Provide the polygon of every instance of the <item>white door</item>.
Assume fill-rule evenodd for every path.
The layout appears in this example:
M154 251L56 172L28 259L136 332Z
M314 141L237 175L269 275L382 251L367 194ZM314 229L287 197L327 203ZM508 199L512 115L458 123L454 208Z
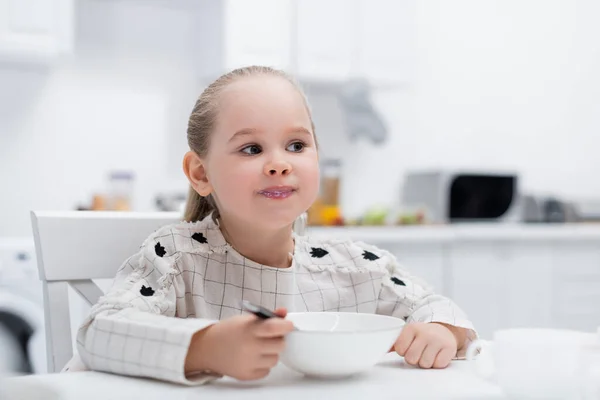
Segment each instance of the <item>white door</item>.
M581 240L562 241L555 243L552 249L553 253L552 295L553 319L563 328L587 331L595 331L600 325L600 243L594 240Z
M493 241L457 242L450 252L452 267L452 297L465 310L483 338L491 340L494 330L522 327L558 327L552 316L553 312L552 255L550 244L536 241Z
M507 314L506 327L514 328L519 327L559 327L559 321L553 320L552 247L551 243L545 241L531 240L507 243L501 255L503 275L503 281Z
M507 306L505 276L503 268L505 265L502 259L502 249L489 242L467 241L461 241L452 245L449 251L449 260L451 271L451 288L450 295L457 305L465 311L482 338L491 339L493 331L506 325L508 308Z

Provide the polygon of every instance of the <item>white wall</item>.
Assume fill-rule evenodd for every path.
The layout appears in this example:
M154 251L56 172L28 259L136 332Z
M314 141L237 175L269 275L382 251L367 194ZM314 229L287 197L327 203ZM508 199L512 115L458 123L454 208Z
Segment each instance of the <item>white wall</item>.
M600 3L594 0L430 0L415 2L416 37L414 50L415 77L406 90L380 90L373 95L392 130L392 136L384 149L365 142L350 146L344 184L346 209L355 214L374 204L391 205L399 198L403 173L409 168L459 168L513 171L521 175L521 190L534 194L563 196L569 199L600 198L600 160L595 149L600 148L600 41ZM383 38L373 46L388 46L393 52L394 38Z
M434 0L418 2L418 42L416 99L418 148L413 158L414 165L458 166L515 169L522 173L524 190L577 197L600 196L600 158L597 153L600 143L600 30L600 3L594 0L541 0L537 1L499 0Z

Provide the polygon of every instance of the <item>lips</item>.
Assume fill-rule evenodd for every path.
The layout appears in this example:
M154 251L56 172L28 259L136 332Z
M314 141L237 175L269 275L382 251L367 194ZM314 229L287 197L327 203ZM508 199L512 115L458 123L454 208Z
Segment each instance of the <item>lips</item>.
M272 199L284 199L289 197L295 192L294 188L286 186L282 186L278 187L272 187L264 189L259 191L258 194L266 197Z

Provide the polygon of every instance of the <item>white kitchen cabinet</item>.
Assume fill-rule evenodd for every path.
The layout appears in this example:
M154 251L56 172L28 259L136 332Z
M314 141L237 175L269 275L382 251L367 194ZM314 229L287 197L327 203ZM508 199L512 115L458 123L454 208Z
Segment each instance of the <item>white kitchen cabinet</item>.
M404 82L407 78L406 68L412 58L406 50L415 38L406 32L411 30L407 21L414 23L414 15L410 14L410 3L387 0L377 0L372 3L361 0L227 0L223 2L205 4L201 23L204 36L213 38L210 43L201 45L210 48L209 53L203 54L204 64L219 61L218 72L242 66L254 64L273 66L290 72L300 80L307 82L342 82L351 78L367 79L375 83Z
M305 79L326 80L333 80L337 81L355 77L359 74L358 65L359 44L358 39L359 32L357 28L359 24L358 4L357 0L296 0L296 26L295 37L297 54L296 52L295 74Z
M256 64L265 65L287 70L291 68L292 54L292 0L226 0L225 5L224 16L225 20L224 63L227 69Z
M451 247L450 254L452 290L450 295L467 313L482 337L490 338L495 330L522 327L553 327L552 312L552 257L550 244L542 241L524 243L517 241L457 241Z
M553 293L552 301L553 319L564 328L588 331L595 331L600 325L600 243L596 240L582 240L574 241L558 241L553 247L553 271L551 284Z
M296 11L297 68L296 73L303 77L337 81L354 78L365 79L377 86L393 85L406 82L411 78L414 63L415 27L416 13L415 0L297 0Z
M553 296L552 275L552 242L543 241L532 241L525 243L518 241L503 244L506 250L502 252L500 269L503 273L503 283L504 299L506 306L506 319L501 326L513 328L520 327L550 327L554 325L552 303Z
M357 38L359 49L358 69L361 76L376 85L394 85L413 80L416 37L416 0L359 0L358 4L360 19L356 28L358 33Z
M0 0L0 59L5 61L28 62L48 62L53 60L58 56L72 52L73 46L74 14L74 0Z
M452 244L448 254L449 266L451 273L451 283L450 296L467 314L469 318L475 325L480 335L484 338L490 338L493 331L504 324L507 318L505 274L503 270L501 249L489 242L466 242Z

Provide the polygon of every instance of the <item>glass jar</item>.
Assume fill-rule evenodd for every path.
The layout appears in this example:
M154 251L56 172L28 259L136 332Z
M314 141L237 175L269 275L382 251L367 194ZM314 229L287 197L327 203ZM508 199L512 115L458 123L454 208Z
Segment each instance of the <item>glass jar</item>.
M134 177L133 173L126 171L112 171L109 176L109 209L116 211L129 211L132 207Z
M339 202L340 192L340 187L341 165L340 160L334 159L325 159L320 163L321 175L319 194L316 200L311 206L308 211L307 219L308 225L314 226L317 225L343 225L343 219L341 215Z
M340 160L334 159L328 159L323 161L321 171L322 176L321 180L320 197L323 204L329 206L339 206L340 181L341 171L341 164Z

